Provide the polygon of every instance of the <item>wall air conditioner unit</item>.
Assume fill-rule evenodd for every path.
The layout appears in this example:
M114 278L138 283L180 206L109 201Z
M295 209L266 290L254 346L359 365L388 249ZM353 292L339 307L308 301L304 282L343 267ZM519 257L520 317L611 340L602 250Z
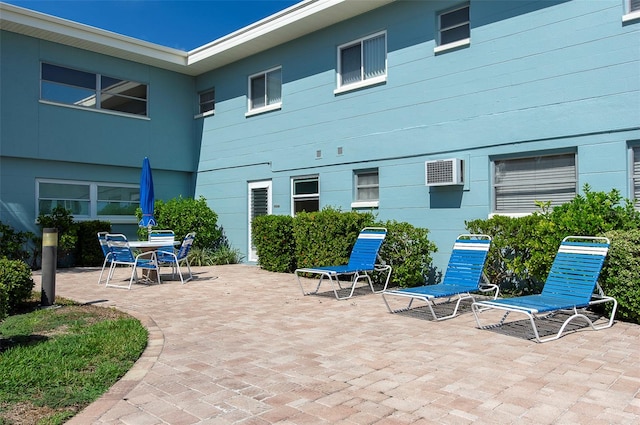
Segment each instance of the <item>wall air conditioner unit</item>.
M463 159L454 158L441 160L429 161L425 161L425 182L426 186L463 185Z

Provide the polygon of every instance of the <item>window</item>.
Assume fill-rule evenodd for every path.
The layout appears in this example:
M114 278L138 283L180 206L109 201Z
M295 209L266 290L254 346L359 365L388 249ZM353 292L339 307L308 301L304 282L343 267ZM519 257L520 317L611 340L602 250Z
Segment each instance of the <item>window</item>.
M439 37L438 46L446 46L445 48L461 46L469 43L470 35L470 19L469 14L470 6L467 4L438 14L438 19Z
M147 85L140 83L73 69L46 63L41 63L41 100L91 109L103 110L136 115L147 116L147 95L148 89Z
M640 0L625 0L625 13L622 18L623 22L636 21L640 19Z
M535 201L551 201L552 207L571 201L577 194L577 183L575 159L575 153L504 160L498 160L494 162L494 211L498 213L504 212L511 213L528 213L536 210Z
M199 93L199 116L209 115L213 114L215 110L215 89L212 89Z
M319 180L317 176L292 179L292 216L302 211L309 212L319 211Z
M352 208L365 208L378 207L379 195L379 178L378 169L373 170L360 170L354 172L355 190L355 201L351 204Z
M338 47L338 88L336 92L354 89L386 81L387 68L386 59L386 33L379 33L372 36L364 38Z
M36 216L43 214L50 214L55 207L61 206L71 211L75 219L98 219L124 223L136 221L135 212L140 200L139 186L135 185L51 180L40 179L36 181L37 207Z
M282 75L281 68L276 68L265 72L253 75L249 79L249 84L248 115L264 112L281 108L282 100Z
M633 187L633 197L636 208L640 208L640 146L632 148L633 162L633 173L632 177Z

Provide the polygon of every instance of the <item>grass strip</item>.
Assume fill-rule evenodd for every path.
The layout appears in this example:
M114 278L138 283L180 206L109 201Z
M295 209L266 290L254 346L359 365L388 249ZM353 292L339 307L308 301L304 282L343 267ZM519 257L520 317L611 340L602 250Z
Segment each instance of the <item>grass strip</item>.
M71 414L76 413L99 397L130 369L146 347L148 336L146 329L134 318L114 310L90 306L65 305L59 308L39 310L10 317L0 324L0 393L0 425L21 423L14 420L16 409L23 409L29 405L48 412L49 419L39 423L62 423Z

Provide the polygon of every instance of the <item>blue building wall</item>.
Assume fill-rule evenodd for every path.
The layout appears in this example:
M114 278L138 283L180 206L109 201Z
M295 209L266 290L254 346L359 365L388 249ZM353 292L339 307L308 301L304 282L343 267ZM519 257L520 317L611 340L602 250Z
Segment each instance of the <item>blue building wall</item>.
M259 180L273 180L273 214L291 214L291 177L319 175L321 205L350 210L353 199L353 171L378 167L380 183L379 219L395 219L428 228L439 249L435 266L445 266L455 234L465 232L465 221L489 216L492 212L492 160L503 158L561 152L576 152L579 189L588 182L594 190L620 189L624 195L631 196L628 143L640 139L639 24L622 24L623 2L614 0L593 2L567 1L471 2L471 41L468 47L435 54L436 13L454 2L398 2L198 77L196 85L199 90L216 86L216 114L203 119L202 144L196 192L209 200L234 247L248 253L247 182ZM337 46L380 31L387 31L388 70L385 84L336 95ZM283 82L282 110L246 117L248 76L281 65ZM424 161L452 157L465 160L465 186L425 187Z
M595 190L619 189L625 196L632 196L630 147L640 145L640 20L622 22L624 0L578 1L470 1L471 42L468 46L436 53L437 12L462 3L451 1L399 1L195 77L5 31L0 37L0 220L19 229L35 230L35 183L38 178L138 184L142 157L149 156L153 167L156 198L169 199L178 196L205 196L233 246L248 256L248 183L268 180L272 184L273 214L292 214L291 178L317 174L320 184L320 205L349 210L354 199L354 170L377 168L380 174L378 219L404 221L430 229L430 238L438 245L435 267L445 266L455 234L465 232L465 222L493 214L493 164L495 160L565 152L576 153L579 189L588 183ZM149 120L47 104L39 101L41 61L149 84ZM383 84L336 94L337 46L385 30L387 47L387 80ZM282 66L282 109L246 117L249 75ZM463 186L426 187L424 161L458 157L464 161L465 182ZM197 92L215 87L215 114L197 119ZM137 226L133 223L113 228L133 235Z
M36 178L131 184L139 184L142 161L145 156L149 156L153 168L156 199L170 199L181 195L187 197L193 196L195 184L195 171L199 155L198 124L193 118L195 111L194 79L191 77L14 33L3 31L0 38L0 170L0 221L21 230L36 231ZM149 119L132 117L44 103L40 101L40 61L145 83L149 86ZM134 219L114 225L114 229L134 236L137 226Z

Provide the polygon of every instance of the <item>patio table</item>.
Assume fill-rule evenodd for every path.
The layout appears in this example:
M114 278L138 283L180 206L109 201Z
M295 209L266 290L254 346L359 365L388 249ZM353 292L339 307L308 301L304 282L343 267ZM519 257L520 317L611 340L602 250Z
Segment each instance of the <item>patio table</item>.
M151 241L147 240L129 241L130 248L138 249L143 252L153 251L155 249L168 246L168 242L165 240L153 240ZM143 276L151 280L157 280L158 277L155 270L143 270ZM172 245L177 246L181 244L181 241L177 240L174 240Z

